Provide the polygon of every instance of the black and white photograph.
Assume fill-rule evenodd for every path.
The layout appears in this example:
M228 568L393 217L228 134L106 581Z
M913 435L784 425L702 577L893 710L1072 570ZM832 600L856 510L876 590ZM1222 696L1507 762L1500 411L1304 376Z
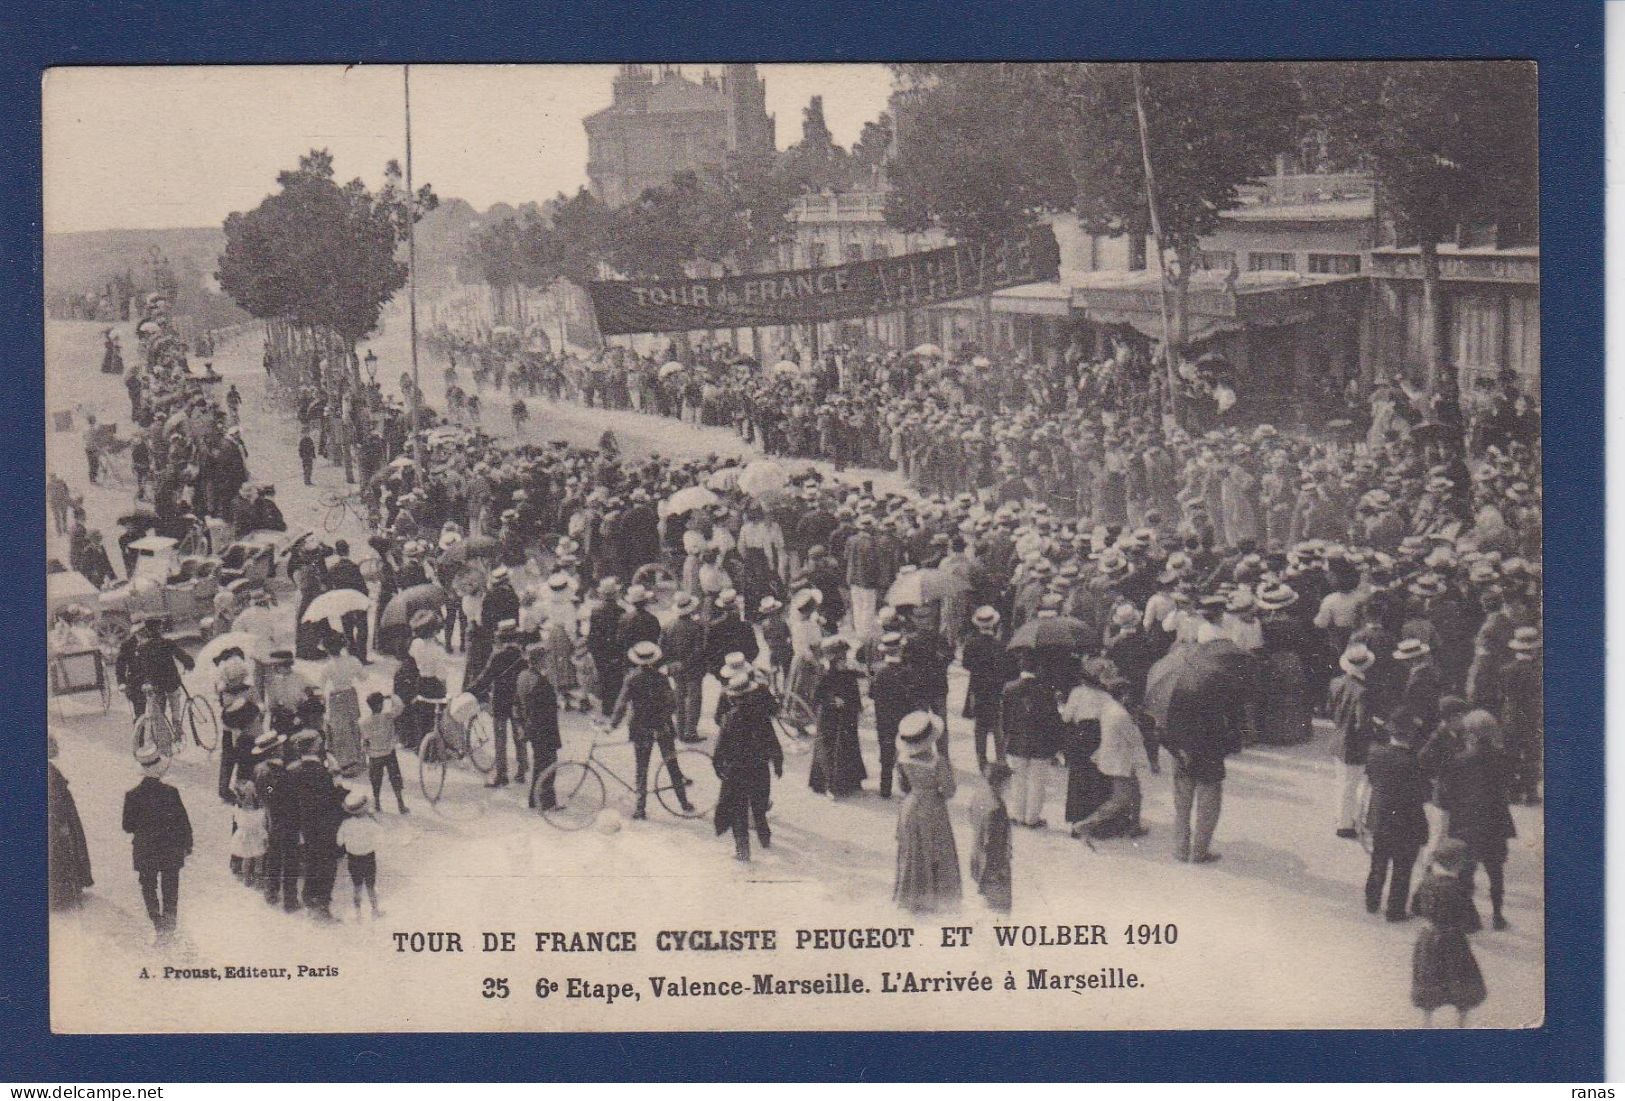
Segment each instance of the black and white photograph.
M1306 61L66 66L43 75L50 1026L62 1033L592 1032L1539 1028L1546 1017L1538 67L1527 61Z

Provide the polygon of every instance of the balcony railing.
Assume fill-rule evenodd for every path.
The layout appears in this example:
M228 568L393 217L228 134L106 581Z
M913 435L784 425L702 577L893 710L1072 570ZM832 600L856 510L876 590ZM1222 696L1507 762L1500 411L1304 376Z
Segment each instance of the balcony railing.
M1295 205L1372 198L1374 193L1372 177L1369 173L1347 172L1267 176L1259 178L1252 185L1242 188L1243 193L1259 205Z
M885 197L883 193L873 192L854 192L826 195L809 195L798 198L792 208L791 215L793 221L883 221L885 213Z

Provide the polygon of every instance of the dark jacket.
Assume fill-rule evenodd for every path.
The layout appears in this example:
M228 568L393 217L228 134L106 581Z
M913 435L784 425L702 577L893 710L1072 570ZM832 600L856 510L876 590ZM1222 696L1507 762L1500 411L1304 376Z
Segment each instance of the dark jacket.
M611 725L617 725L625 718L629 718L629 732L632 741L647 741L672 731L675 697L669 681L664 675L650 668L638 667L625 680L611 719Z
M1004 685L1001 697L1000 719L1008 753L1013 756L1034 759L1046 759L1053 756L1060 748L1063 732L1056 692L1039 677L1022 676Z
M877 737L882 740L895 739L902 718L918 707L918 691L912 672L907 665L897 662L885 662L875 673L870 681L869 694L873 705Z
M1423 805L1431 792L1431 785L1424 773L1415 749L1389 744L1372 746L1366 768L1371 787L1367 821L1375 843L1403 847L1424 845L1430 830Z
M477 697L485 698L489 695L491 713L494 717L505 718L512 717L517 679L526 666L520 647L506 642L494 652L477 679L464 689Z
M642 606L626 611L618 620L616 636L619 647L623 653L639 642L645 641L658 643L663 633L659 619Z
M1329 689L1329 711L1335 730L1335 738L1340 760L1347 764L1356 765L1365 763L1373 736L1373 726L1368 691L1364 680L1344 674L1334 679Z
M514 717L518 724L520 736L534 745L545 750L558 750L562 745L558 722L559 705L556 691L546 676L533 669L527 668L519 673L516 683L514 697Z
M482 600L480 617L482 626L485 630L494 632L501 623L508 620L518 621L520 608L519 598L511 585L504 582L492 586Z
M165 693L176 691L181 685L180 667L190 672L194 667L194 661L174 641L162 636L145 637L137 644L126 672L127 682L131 688L141 688L149 685Z
M659 640L668 671L674 677L685 680L702 678L706 671L704 656L704 627L694 615L678 616L666 627Z
M705 629L704 652L707 672L718 674L728 653L741 652L748 661L754 662L760 651L753 628L735 615L729 614L710 623Z
M328 589L346 589L366 594L368 589L358 564L346 557L328 567Z
M122 830L132 835L133 867L137 872L178 871L193 848L192 828L178 790L158 779L148 776L125 795L122 818Z
M998 706L1004 686L1016 678L1019 672L1018 664L998 635L979 633L966 639L962 648L961 662L969 675L967 708L996 715Z

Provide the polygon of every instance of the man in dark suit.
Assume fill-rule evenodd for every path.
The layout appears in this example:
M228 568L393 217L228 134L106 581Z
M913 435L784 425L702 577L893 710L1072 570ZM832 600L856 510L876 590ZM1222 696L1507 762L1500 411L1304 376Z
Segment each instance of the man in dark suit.
M132 857L145 905L159 941L166 939L177 927L179 871L194 845L191 825L178 790L160 780L169 762L155 746L145 745L137 756L144 778L125 795L121 828L132 835Z
M993 607L984 605L971 617L976 633L964 641L960 662L969 674L964 714L974 719L975 752L979 767L985 772L989 763L1006 761L1006 749L1001 736L999 716L1003 687L1018 676L1018 664L999 635L1000 615Z
M551 775L543 783L543 777L556 761L561 742L558 717L559 705L557 693L546 674L548 655L545 643L533 643L526 648L527 667L519 673L514 690L514 717L518 738L532 746L533 770L528 802L530 808L550 809L556 804Z
M328 583L330 589L346 589L368 595L368 588L359 566L349 557L350 549L347 541L340 539L334 543L335 560L328 563ZM370 664L368 657L368 610L346 612L341 618L341 628L347 647L353 655L365 664Z
M1423 770L1408 727L1393 726L1388 743L1371 748L1365 768L1371 787L1367 818L1372 840L1371 862L1365 889L1366 910L1375 914L1380 907L1384 883L1388 881L1387 921L1394 922L1406 921L1410 882L1417 855L1429 836L1429 826L1424 807L1432 786Z
M159 701L167 707L171 721L179 726L181 714L181 701L178 697L181 687L181 669L191 672L195 661L164 633L168 621L163 616L151 616L143 622L140 637L129 665L127 685L131 691L139 692L150 686L157 691Z

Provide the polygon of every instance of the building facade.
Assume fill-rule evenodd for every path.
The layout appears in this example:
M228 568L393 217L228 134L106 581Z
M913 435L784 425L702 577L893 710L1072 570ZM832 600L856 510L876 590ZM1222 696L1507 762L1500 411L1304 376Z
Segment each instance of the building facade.
M678 66L624 64L614 79L612 104L584 119L589 144L587 172L592 192L611 208L628 204L648 189L668 184L674 176L687 170L699 174L721 166L730 154L762 154L774 152L775 120L765 110L765 84L752 64L727 64L719 77L706 70L698 82L687 78Z

